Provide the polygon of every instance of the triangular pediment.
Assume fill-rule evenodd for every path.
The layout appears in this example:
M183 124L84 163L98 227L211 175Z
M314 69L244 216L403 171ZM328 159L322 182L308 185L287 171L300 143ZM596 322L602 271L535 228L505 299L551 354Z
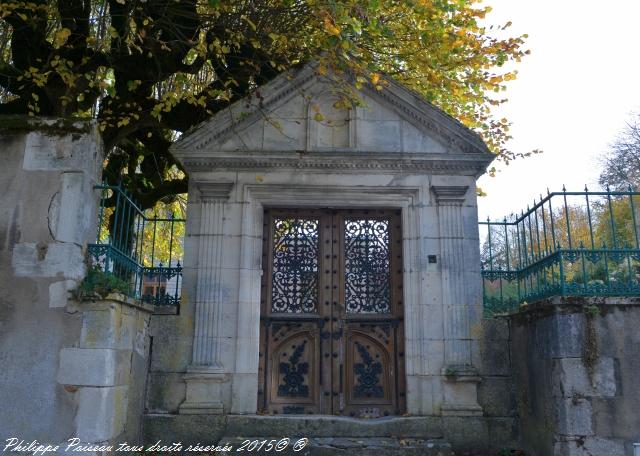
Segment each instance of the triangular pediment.
M184 156L203 156L224 152L339 152L351 152L417 154L480 154L486 157L490 154L484 142L473 132L459 122L398 83L392 81L381 91L366 86L358 93L363 105L347 109L335 105L339 97L330 79L317 74L313 64L303 68L284 73L259 89L250 97L239 101L185 134L171 149L179 159Z

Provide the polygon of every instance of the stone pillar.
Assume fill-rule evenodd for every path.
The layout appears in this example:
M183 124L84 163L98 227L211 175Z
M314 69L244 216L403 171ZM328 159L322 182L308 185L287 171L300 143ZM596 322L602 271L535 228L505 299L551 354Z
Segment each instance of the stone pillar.
M60 349L57 381L65 390L74 394L77 406L75 419L76 429L73 435L85 443L112 442L127 441L131 443L141 443L141 425L140 418L144 411L145 396L145 383L149 361L149 339L148 326L154 307L118 294L111 294L103 299L81 301L74 304L73 310L82 313L82 326L79 343L75 346Z
M180 414L223 414L222 384L230 381L222 362L222 314L223 298L222 294L223 246L223 229L225 208L233 183L196 183L200 196L200 222L198 250L198 266L195 303L195 332L191 364L184 377L187 386L186 399L180 406Z
M97 124L92 122L7 116L0 118L0 142L2 146L2 165L0 169L0 264L0 366L0 401L4 413L0 413L0 425L4 438L15 436L28 442L36 440L54 445L78 434L75 422L78 411L77 395L57 382L59 353L67 347L74 346L80 338L82 321L72 308L69 291L77 287L85 277L86 269L85 259L86 245L96 240L99 193L92 189L100 180L103 157L103 147ZM100 403L93 407L100 410Z
M477 384L480 380L477 370L472 364L471 348L470 321L471 306L467 301L465 265L464 244L465 237L463 221L463 206L469 186L431 186L437 201L441 248L442 294L444 314L445 348L445 365L442 372L446 380L443 387L444 401L442 408L443 415L482 415L482 410L477 401Z

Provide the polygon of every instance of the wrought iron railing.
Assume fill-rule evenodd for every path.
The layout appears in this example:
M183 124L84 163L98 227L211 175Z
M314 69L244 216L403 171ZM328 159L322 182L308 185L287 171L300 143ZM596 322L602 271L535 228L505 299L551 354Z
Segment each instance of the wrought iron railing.
M118 291L146 303L161 306L179 306L181 297L183 244L185 218L178 218L170 206L160 209L163 213L159 214L153 210L143 211L127 191L120 187L105 184L94 187L100 192L99 229L96 243L88 245L90 265L88 276L85 280L86 289L95 289L105 288L109 291Z
M481 246L481 265L485 311L490 314L512 311L522 304L555 296L640 296L640 215L637 211L640 200L640 193L633 190L591 192L585 187L584 192L549 192L525 211L499 221L480 222Z

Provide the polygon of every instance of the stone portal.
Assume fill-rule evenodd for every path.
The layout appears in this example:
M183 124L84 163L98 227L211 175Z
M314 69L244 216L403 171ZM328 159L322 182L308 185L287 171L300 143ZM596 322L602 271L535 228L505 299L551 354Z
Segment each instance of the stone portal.
M477 135L412 92L392 81L382 92L365 86L359 93L360 102L343 110L336 86L309 66L280 76L260 89L260 97L243 100L188 133L172 149L190 173L189 205L185 251L183 304L179 317L155 323L154 363L167 373L151 379L152 396L183 414L254 414L259 411L373 416L409 413L413 415L482 415L477 396L480 325L482 304L475 182L494 157Z

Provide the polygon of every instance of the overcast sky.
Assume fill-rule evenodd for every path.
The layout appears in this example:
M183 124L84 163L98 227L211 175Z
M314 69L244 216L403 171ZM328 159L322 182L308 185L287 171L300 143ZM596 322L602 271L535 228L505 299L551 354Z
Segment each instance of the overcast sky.
M506 94L509 101L497 113L498 118L505 116L513 122L511 149L519 153L542 148L544 154L515 161L510 166L498 165L500 172L495 179L484 175L478 183L489 195L479 199L480 218L500 218L523 208L548 187L559 191L564 183L568 190L582 190L586 184L595 189L599 170L598 157L616 137L634 112L640 112L640 0L611 0L604 2L588 0L485 0L483 4L493 6L493 11L486 17L490 23L502 24L512 20L511 34L529 33L528 46L532 53L518 65L518 79L511 82Z

